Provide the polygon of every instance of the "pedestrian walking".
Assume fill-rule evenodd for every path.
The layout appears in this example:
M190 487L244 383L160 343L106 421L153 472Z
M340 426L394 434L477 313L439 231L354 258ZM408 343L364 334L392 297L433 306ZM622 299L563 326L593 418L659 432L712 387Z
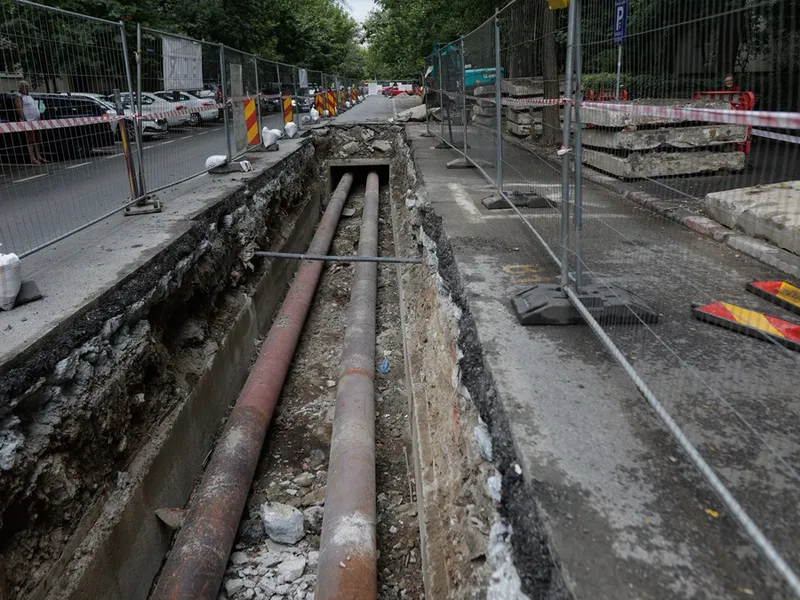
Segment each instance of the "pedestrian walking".
M20 81L19 86L19 93L16 98L15 103L19 121L29 122L38 121L41 116L36 100L30 94L30 84L26 81ZM41 135L39 130L25 130L27 146L31 163L37 165L49 162L43 156L41 150Z

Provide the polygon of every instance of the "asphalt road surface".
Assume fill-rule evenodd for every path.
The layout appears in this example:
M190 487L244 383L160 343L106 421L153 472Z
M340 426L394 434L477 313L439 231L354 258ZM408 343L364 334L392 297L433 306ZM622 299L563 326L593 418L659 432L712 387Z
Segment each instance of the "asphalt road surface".
M131 195L125 158L121 142L114 146L95 150L93 156L76 160L55 162L41 166L0 164L0 240L3 252L22 253L49 241L118 208L130 200ZM207 158L212 155L228 153L224 123L214 122L195 129L189 126L171 129L167 134L155 138L145 139L143 145L145 182L148 190L156 189L202 172ZM275 113L263 115L263 126L282 129L282 116Z

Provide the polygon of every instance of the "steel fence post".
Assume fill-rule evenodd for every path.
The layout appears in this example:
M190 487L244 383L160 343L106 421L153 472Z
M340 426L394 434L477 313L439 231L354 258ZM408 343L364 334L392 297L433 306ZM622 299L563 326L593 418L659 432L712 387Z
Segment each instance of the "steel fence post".
M503 148L502 125L502 91L501 87L502 83L501 48L500 49L501 37L499 18L499 12L496 8L494 17L495 57L496 64L495 79L496 132L496 186L499 194L502 198L503 178Z
M439 66L439 87L438 92L440 99L440 111L441 133L441 138L443 142L445 138L445 124L444 120L445 118L443 90L444 81L442 69L441 49L437 47L437 54Z
M582 270L582 144L582 134L581 129L582 125L581 112L582 90L582 57L581 34L580 0L572 0L577 6L575 19L574 52L576 90L574 98L575 126L574 152L575 160L575 168L574 172L575 182L574 217L575 243L575 292L580 293Z
M423 75L422 83L425 102L424 102L426 109L426 132L428 136L431 136L430 123L430 112L428 108L429 96L430 91L428 87L427 80L428 79L427 72L427 68Z
M466 74L465 55L464 47L465 43L464 39L462 36L460 53L461 57L461 90L463 95L462 102L462 119L463 141L463 152L466 159L468 155L467 126L468 119L467 112Z
M136 99L135 131L137 147L137 152L139 164L139 175L140 193L146 196L147 190L145 180L143 160L142 108L142 37L141 24L137 22L137 41L136 62L137 66Z
M573 54L576 14L576 4L573 0L569 5L568 22L568 37L566 59L565 88L565 96L561 154L562 164L562 199L561 222L561 287L567 287L569 283L569 250L568 246L569 234L569 200L570 192L569 188L570 170L569 163L571 102L572 90Z
M262 120L261 107L261 90L259 80L259 65L257 57L253 56L253 59L255 71L256 99L257 119L259 140L261 135Z
M132 201L143 196L136 173L136 168L133 162L133 157L130 151L130 140L127 139L127 130L124 117L119 123L121 136L125 136L127 151L128 157L130 161L128 166L129 170L129 176L133 183L132 190L133 196ZM120 32L126 81L128 87L128 91L131 96L131 106L133 106L133 86L126 39L124 23L120 20L119 25ZM124 116L124 112L118 112L119 116Z
M299 105L297 102L298 95L298 91L299 67L292 67L293 81L293 94L292 99L294 103L292 113L293 121L300 121L299 116Z
M230 118L228 112L228 103L230 99L228 95L227 86L225 51L224 44L219 44L220 68L220 73L222 89L224 109L224 124L226 133L227 155L227 161L231 160L233 155L231 145Z

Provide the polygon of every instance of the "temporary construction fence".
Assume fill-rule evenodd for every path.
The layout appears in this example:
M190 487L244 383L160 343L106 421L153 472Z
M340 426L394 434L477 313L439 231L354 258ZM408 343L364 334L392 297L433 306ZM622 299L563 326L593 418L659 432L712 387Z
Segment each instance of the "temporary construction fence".
M705 0L514 0L463 39L440 45L424 60L429 132L460 153L490 181L495 193L483 203L489 208L513 209L559 271L558 283L538 285L513 300L521 323L586 322L614 356L722 504L798 598L800 582L792 565L800 565L800 551L778 513L789 492L776 483L756 493L734 474L749 463L736 444L747 443L747 456L757 456L768 481L791 481L795 493L800 487L796 458L799 419L792 382L768 374L795 372L800 360L800 324L785 308L796 311L800 301L790 293L771 293L772 306L745 292L746 279L714 288L713 282L724 277L709 260L706 240L666 230L665 220L678 221L736 247L750 243L729 231L735 229L772 241L771 264L779 264L781 251L800 255L800 111L800 7L791 0ZM715 439L714 453L696 423L705 419L699 406L711 407L730 440ZM713 365L698 362L698 348L719 346ZM754 336L754 341L696 323L696 318ZM758 366L735 353L757 354L769 366ZM794 286L778 281L761 285L798 291ZM631 207L631 202L649 207L652 212ZM708 213L730 229L711 222ZM718 260L729 260L721 249Z
M227 163L261 145L261 128L281 129L289 120L302 127L310 123L316 96L330 90L331 115L345 109L354 81L266 59L222 45L129 23L112 22L22 0L0 3L0 84L6 88L0 92L0 240L3 252L14 252L24 257L118 213L137 214L161 210L156 193L207 172L206 161L210 156L222 156ZM17 111L19 82L29 81L31 94L25 96L26 114Z

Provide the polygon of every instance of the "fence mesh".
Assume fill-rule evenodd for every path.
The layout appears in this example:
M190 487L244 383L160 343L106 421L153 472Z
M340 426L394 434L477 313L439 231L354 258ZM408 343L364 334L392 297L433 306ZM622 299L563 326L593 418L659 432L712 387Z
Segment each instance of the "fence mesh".
M0 177L0 240L3 252L26 253L120 207L131 195L120 139L120 120L107 118L117 113L108 96L115 90L128 91L121 25L20 3L1 3L0 8L0 41L3 63L0 67Z
M497 182L497 161L498 139L496 93L495 20L491 19L466 36L463 41L464 68L463 73L466 97L465 132L467 141L466 150L469 158L484 171L491 181Z
M221 46L172 35L155 29L141 28L141 97L135 94L135 104L141 103L143 150L143 169L147 192L204 172L206 159L213 155L228 155L228 149L224 110L225 98L220 58L223 53ZM150 127L154 123L159 127Z
M796 467L798 414L783 407L796 405L792 379L775 374L797 371L800 356L781 331L797 331L797 316L786 310L798 302L766 302L767 287L750 284L754 277L781 286L800 252L800 235L795 233L800 195L797 171L800 167L800 9L794 1L571 0L569 10L552 10L541 0L515 0L497 13L500 61L494 57L493 18L460 40L440 46L424 63L429 129L460 150L466 133L466 154L518 207L550 261L565 268L550 271L659 416L715 493L796 595L800 585L790 566L800 564L797 527L782 518L783 507L794 504L800 478ZM500 136L491 117L495 104L476 81L498 66L502 69ZM617 319L594 319L597 294L621 303ZM741 474L756 462L765 478L756 490ZM754 337L724 331L700 320L748 329ZM500 145L502 174L490 170L493 146ZM740 252L782 268L782 273L742 256ZM652 311L634 310L637 298ZM698 236L673 221L717 239ZM772 248L752 237L768 239Z

